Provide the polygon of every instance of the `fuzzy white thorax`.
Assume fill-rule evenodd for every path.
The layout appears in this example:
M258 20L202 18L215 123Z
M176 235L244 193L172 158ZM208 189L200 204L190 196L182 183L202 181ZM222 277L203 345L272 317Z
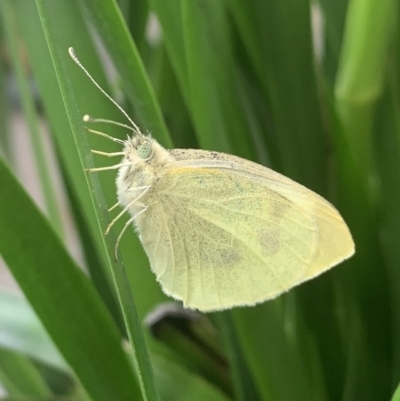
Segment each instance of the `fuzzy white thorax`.
M119 169L116 181L117 193L119 204L124 207L130 204L142 191L138 188L149 187L146 195L141 198L139 202L133 204L129 209L130 215L135 215L146 205L146 201L152 194L152 188L163 174L163 170L166 164L174 160L167 150L162 147L154 138L140 134L136 134L125 141L124 150L125 154L122 160L122 164L127 164ZM151 149L150 155L146 158L141 157L138 152L143 145L150 145Z

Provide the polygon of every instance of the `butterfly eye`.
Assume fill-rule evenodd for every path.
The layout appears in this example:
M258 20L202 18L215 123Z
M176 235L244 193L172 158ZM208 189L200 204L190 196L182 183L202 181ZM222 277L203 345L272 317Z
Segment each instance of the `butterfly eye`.
M149 158L152 152L152 148L150 144L149 143L145 143L137 147L137 154L138 154L140 158L145 159Z

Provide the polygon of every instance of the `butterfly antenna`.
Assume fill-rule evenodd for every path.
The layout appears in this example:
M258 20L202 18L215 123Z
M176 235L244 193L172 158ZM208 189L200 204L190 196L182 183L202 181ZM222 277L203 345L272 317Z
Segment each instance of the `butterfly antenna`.
M140 130L139 128L133 121L121 106L104 90L102 88L95 80L87 70L81 63L77 57L75 53L74 47L70 47L68 50L69 54L74 62L78 65L92 82L103 94L105 96L117 107L132 125L133 126L128 128L132 129L135 133L142 135Z
M125 144L125 141L123 141L117 138L115 138L111 136L100 131L90 129L86 127L87 131L90 133L100 136L104 137L112 141L120 144L123 145ZM129 136L128 137L129 139Z
M94 118L89 115L85 115L83 116L83 120L84 122L97 123L106 123L118 126L129 129L129 130L133 130L134 129L130 126L116 121L106 119L98 118Z

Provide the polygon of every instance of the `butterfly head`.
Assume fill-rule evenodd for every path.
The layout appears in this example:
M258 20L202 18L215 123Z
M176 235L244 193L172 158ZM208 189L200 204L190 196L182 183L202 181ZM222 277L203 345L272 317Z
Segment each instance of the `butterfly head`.
M145 135L137 131L134 135L125 142L125 159L130 162L138 168L150 168L157 170L163 167L167 162L171 160L171 157L167 151L154 139L149 135Z
M154 145L153 147L154 140L150 136L146 136L140 133L137 133L133 136L127 142L127 153L137 161L147 161L151 159L153 155L154 151Z

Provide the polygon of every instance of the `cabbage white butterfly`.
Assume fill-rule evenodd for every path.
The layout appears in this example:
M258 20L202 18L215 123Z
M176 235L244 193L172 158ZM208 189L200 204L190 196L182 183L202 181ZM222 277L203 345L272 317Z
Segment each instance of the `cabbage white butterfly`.
M353 255L355 248L349 229L337 210L327 201L312 191L282 175L256 163L231 155L212 151L185 149L165 150L155 139L143 134L122 108L98 85L76 57L71 47L69 54L97 87L118 107L133 126L116 123L133 130L133 136L123 141L94 130L88 130L123 144L123 151L111 154L93 151L102 155L122 156L122 161L115 166L91 169L91 171L118 169L116 184L118 201L123 210L109 225L107 232L117 219L127 212L131 215L118 238L117 245L125 229L133 223L148 257L152 269L166 294L182 301L185 307L206 311L221 310L244 305L253 305L275 297L291 288L320 274ZM86 117L85 121L108 121Z

